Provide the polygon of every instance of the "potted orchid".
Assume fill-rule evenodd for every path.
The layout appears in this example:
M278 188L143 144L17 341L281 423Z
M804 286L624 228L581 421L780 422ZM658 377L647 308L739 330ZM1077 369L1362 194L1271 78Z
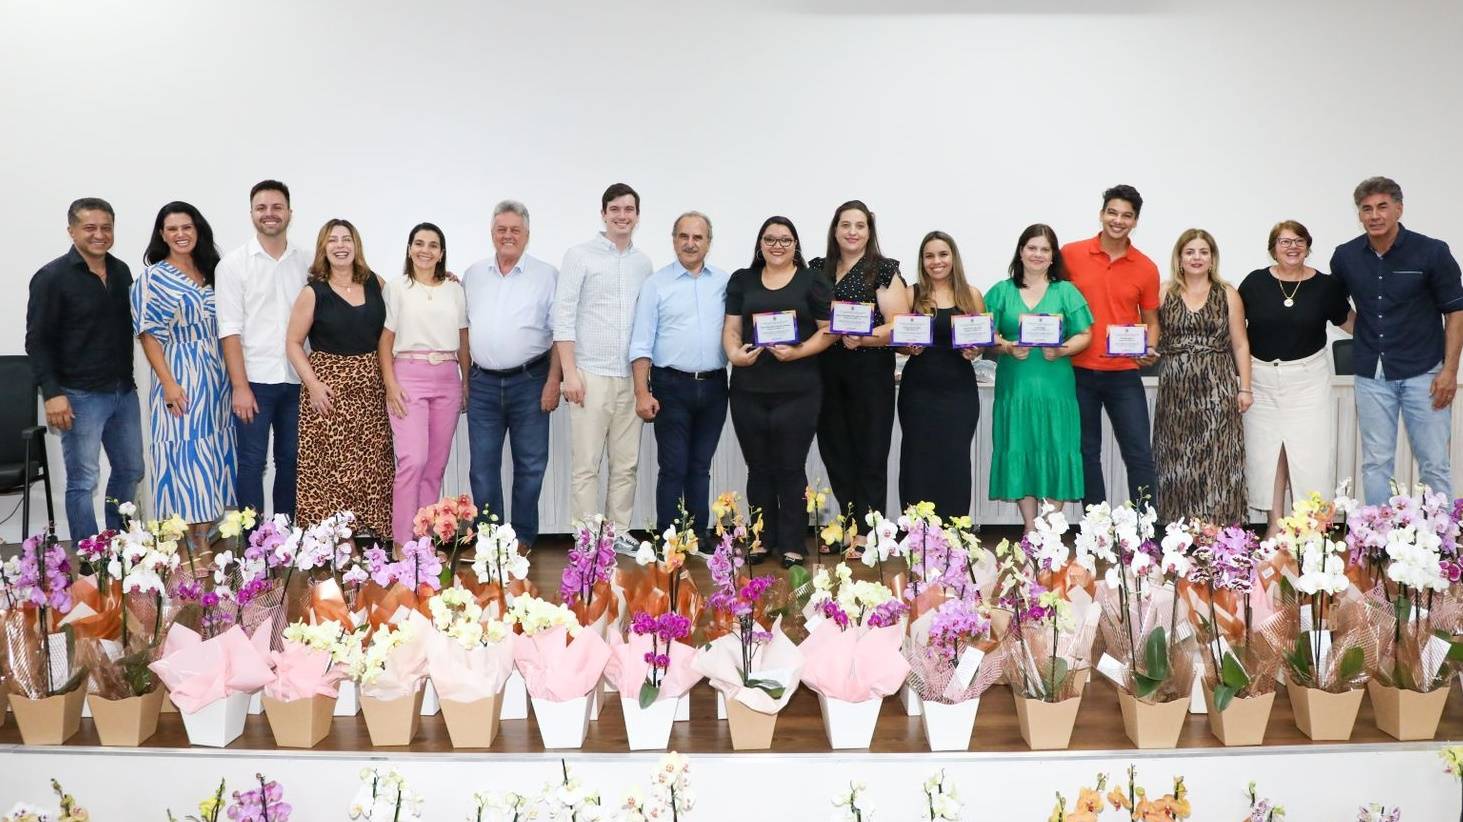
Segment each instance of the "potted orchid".
M668 744L670 732L680 701L701 677L691 666L695 651L683 642L691 633L691 619L672 610L655 616L640 610L633 615L629 640L621 640L617 634L611 636L611 654L607 668L607 678L617 686L631 750L664 749Z
M467 822L522 822L536 817L535 802L533 798L511 791L500 793L489 791L482 791L473 793Z
M425 642L430 630L419 613L413 611L401 622L383 624L373 630L360 646L360 653L352 655L347 670L348 676L355 682L372 745L377 747L409 745L419 729L426 671Z
M960 820L962 807L956 790L953 784L949 784L943 769L925 780L922 786L924 797L924 812L919 817L933 822L944 822L948 820Z
M909 609L887 586L875 581L853 580L850 566L840 561L832 575L822 566L813 579L814 592L809 605L817 611L808 637L799 647L805 660L801 679L818 694L828 739L833 749L869 747L883 698L896 692L904 682L910 667L900 651L903 635L902 619Z
M90 822L91 814L79 804L73 796L65 792L58 780L52 779L51 786L56 798L56 805L54 810L43 808L24 802L18 802L0 817L0 822Z
M1247 815L1241 822L1284 822L1286 813L1283 806L1275 805L1270 799L1260 797L1256 788L1256 783L1252 780L1248 785L1246 791L1246 797L1249 803Z
M549 822L588 822L604 818L604 810L599 792L586 787L577 776L573 775L566 762L561 759L561 777L559 781L545 784L541 793L541 805Z
M1111 509L1106 502L1088 506L1075 543L1078 563L1095 575L1097 559L1105 562L1106 570L1098 595L1102 613L1100 624L1108 649L1097 669L1115 682L1127 737L1139 748L1174 748L1186 720L1194 673L1192 645L1177 629L1180 599L1174 585L1189 570L1190 562L1186 554L1191 539L1180 524L1171 524L1160 543L1155 534L1156 513L1145 499Z
M360 653L361 635L347 632L337 622L327 622L311 625L298 620L283 631L283 649L270 652L273 680L263 688L262 702L276 744L281 747L311 748L328 735L339 692L339 684L347 674L346 668Z
M61 623L61 618L72 610L72 568L64 548L60 546L51 527L23 541L10 596L20 605L3 613L6 654L11 673L7 683L11 704L25 744L61 744L78 731L85 697L86 668L75 664L74 629Z
M552 604L533 596L522 596L514 600L509 614L522 630L522 639L514 645L515 663L525 679L544 746L548 748L577 748L581 746L588 726L591 695L597 688L610 655L610 649L598 633L583 627L577 614L566 604Z
M499 728L503 690L514 667L514 640L511 618L507 621L488 617L471 592L456 587L445 589L427 602L436 632L427 640L428 671L439 694L448 732L454 747L490 748Z
M1368 596L1380 606L1372 611L1381 653L1368 686L1379 729L1402 740L1429 739L1435 735L1447 697L1450 663L1463 659L1463 644L1452 637L1460 626L1454 586L1460 571L1459 528L1454 502L1445 495L1420 488L1412 495L1396 494L1384 505L1361 507L1351 519L1348 539L1352 564L1364 569L1375 584Z
M1079 624L1074 617L1072 605L1060 590L1052 589L1038 581L1040 574L1051 580L1066 579L1072 554L1061 539L1069 527L1062 513L1048 505L1039 513L1033 530L1016 543L1003 540L996 548L999 607L1011 614L1009 626L1002 639L1007 677L1012 686L1022 737L1032 749L1060 749L1068 746L1082 694L1080 667L1075 666Z
M1000 664L983 665L985 658L997 647L991 632L991 611L977 599L953 598L945 601L932 613L926 645L906 645L905 653L911 669L910 686L921 700L921 720L931 751L966 750L969 746L981 695L1000 676Z
M839 792L832 797L831 802L835 810L831 818L835 822L873 822L874 816L864 797L867 787L865 783L859 780L851 780L848 784L848 788Z
M1129 765L1126 787L1115 785L1106 798L1114 810L1128 812L1130 822L1177 822L1191 817L1192 809L1183 775L1174 777L1172 792L1155 798L1149 798L1147 791L1136 782L1136 766Z
M459 557L463 548L474 539L474 522L480 512L466 493L455 497L446 497L419 510L413 518L413 535L420 540L425 539L433 548L433 552L441 551L449 556L445 565L439 562L437 570L439 580L435 590L451 585L457 570Z
M1281 599L1287 627L1294 631L1294 644L1284 652L1287 692L1298 728L1313 740L1349 740L1364 692L1362 685L1366 679L1364 647L1371 634L1364 603L1352 590L1352 584L1345 572L1347 543L1332 536L1345 525L1341 521L1356 505L1339 491L1335 500L1326 501L1316 492L1296 501L1291 514L1279 520L1279 530L1271 543L1298 564L1298 574L1281 582Z
M530 559L520 552L517 535L511 525L499 522L497 515L489 513L486 520L476 530L474 555L471 567L472 580L468 581L459 576L484 608L484 613L491 618L505 619L514 598L523 595L537 595L537 591L528 580ZM511 669L498 703L500 719L528 719L528 697L522 674L515 668Z
M1189 574L1190 592L1196 603L1190 612L1202 642L1200 658L1204 668L1205 697L1211 731L1226 745L1261 745L1273 703L1280 656L1263 637L1284 617L1275 611L1259 577L1260 566L1269 560L1273 546L1260 542L1254 534L1236 524L1228 527L1198 526Z
M781 629L780 619L772 621L766 612L766 597L775 580L770 576L752 577L746 573L750 551L760 529L760 517L754 517L755 524L749 527L738 512L731 528L719 526L721 539L707 565L716 590L707 600L714 619L730 627L698 650L691 664L695 671L706 676L725 704L734 750L769 748L778 713L787 703L796 689L803 664L802 654Z

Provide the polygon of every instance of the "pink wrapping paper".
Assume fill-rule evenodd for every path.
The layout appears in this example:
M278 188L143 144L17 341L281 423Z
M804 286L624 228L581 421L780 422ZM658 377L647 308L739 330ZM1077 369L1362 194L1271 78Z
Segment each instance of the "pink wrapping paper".
M282 651L272 651L269 656L274 668L274 680L265 686L264 693L271 698L280 701L292 701L312 698L317 695L332 697L338 696L339 683L345 676L345 672L333 665L330 654L326 651L313 649L299 643L286 640Z
M514 657L518 670L522 673L528 692L536 698L562 702L584 696L599 683L610 656L610 647L593 630L584 629L566 645L566 628L557 628L531 636L521 636L514 647Z
M389 622L397 629L404 625L411 625L412 637L392 650L387 657L384 671L369 683L360 683L360 694L379 700L393 700L411 696L420 688L427 673L426 643L435 632L435 628L429 620L417 611L402 605L396 611Z
M174 624L167 634L162 655L148 666L168 688L173 701L181 712L193 713L214 702L232 694L256 691L273 681L269 655L270 629L266 624L250 639L240 627L234 625L221 635L205 641L195 632L183 625Z
M647 681L650 666L643 657L652 651L652 638L648 635L633 635L627 640L613 633L609 641L610 655L605 674L618 690L622 697L638 700L642 684ZM703 676L691 667L696 650L680 642L671 642L668 653L670 660L668 668L661 676L659 699L675 699L685 695Z
M809 687L825 696L849 702L861 702L894 694L902 685L911 669L901 652L903 633L898 625L879 628L850 627L842 630L833 621L824 621L800 646L805 662L801 678Z
M428 673L440 698L460 702L474 702L500 694L514 667L514 650L520 638L510 633L503 641L496 644L465 649L455 640L434 631L427 643L427 657Z
M776 713L786 705L796 690L804 667L804 658L798 646L793 643L780 628L780 617L771 630L772 638L770 642L757 646L753 652L750 674L753 679L767 678L766 674L773 672L786 676L786 686L781 697L775 699L761 689L742 685L741 670L741 643L736 633L723 635L697 651L692 663L693 669L705 676L713 687L722 693L728 699L735 699L751 709L764 713Z

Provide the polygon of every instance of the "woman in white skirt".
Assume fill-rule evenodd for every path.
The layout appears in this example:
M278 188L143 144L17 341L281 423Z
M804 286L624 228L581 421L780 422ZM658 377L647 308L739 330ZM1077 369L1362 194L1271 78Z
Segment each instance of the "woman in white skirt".
M1327 324L1333 324L1350 333L1354 315L1343 287L1332 277L1305 264L1313 243L1310 233L1301 223L1289 219L1276 224L1269 233L1269 252L1275 264L1249 273L1240 286L1251 350L1253 404L1244 419L1248 506L1268 514L1267 537L1276 534L1278 519L1287 513L1293 500L1316 490L1328 496L1336 486L1335 443L1335 414L1330 389L1332 367L1327 352Z

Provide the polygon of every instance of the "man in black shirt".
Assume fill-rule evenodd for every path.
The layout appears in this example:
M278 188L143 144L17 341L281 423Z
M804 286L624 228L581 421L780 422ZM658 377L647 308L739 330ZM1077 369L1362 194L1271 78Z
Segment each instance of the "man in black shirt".
M94 497L100 474L99 453L104 446L111 471L106 491L106 526L117 530L122 526L115 502L131 502L144 472L139 404L133 377L133 340L130 301L131 274L127 265L108 253L114 241L114 210L105 200L84 197L70 204L67 230L74 244L70 251L42 267L31 279L24 346L44 398L48 427L60 433L67 479L65 505L70 537L74 540L97 534Z

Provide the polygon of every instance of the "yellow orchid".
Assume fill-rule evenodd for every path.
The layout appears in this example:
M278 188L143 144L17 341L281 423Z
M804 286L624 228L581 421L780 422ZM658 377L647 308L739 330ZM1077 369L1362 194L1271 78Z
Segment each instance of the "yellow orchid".
M823 527L820 533L820 537L824 543L831 546L837 544L842 541L844 535L841 520L836 518Z

